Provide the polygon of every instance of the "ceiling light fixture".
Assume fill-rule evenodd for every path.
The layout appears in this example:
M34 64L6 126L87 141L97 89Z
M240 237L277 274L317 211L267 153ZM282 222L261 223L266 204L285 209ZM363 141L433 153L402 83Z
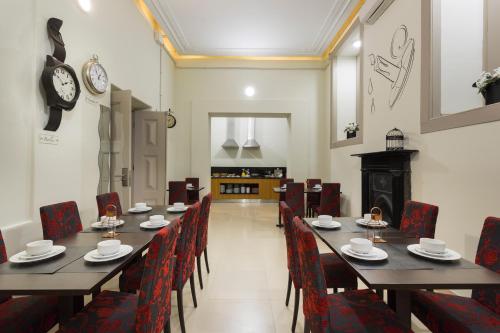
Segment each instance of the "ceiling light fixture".
M359 49L361 47L362 43L360 40L355 40L357 41L353 42L352 46L357 49Z
M91 0L78 0L78 3L81 9L86 12L90 12L92 8L92 5Z
M245 95L248 97L253 97L255 94L255 88L251 86L249 86L245 88Z

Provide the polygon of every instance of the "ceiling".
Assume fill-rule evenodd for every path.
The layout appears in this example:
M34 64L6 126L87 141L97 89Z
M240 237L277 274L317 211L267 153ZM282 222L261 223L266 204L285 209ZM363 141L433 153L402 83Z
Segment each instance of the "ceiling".
M343 22L343 18L355 0L253 0L249 1L227 0L144 0L146 4L180 55L231 56L319 56L325 51Z

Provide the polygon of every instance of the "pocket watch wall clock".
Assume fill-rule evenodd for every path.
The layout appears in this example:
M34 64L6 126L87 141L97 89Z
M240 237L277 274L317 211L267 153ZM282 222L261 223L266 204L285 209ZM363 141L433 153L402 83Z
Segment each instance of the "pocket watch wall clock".
M173 115L173 113L170 108L168 111L167 118L167 126L168 128L172 128L175 127L176 123L176 119Z
M66 55L65 46L60 31L63 21L56 18L50 18L47 23L47 27L49 38L53 40L54 44L54 50L53 55L47 55L44 69L42 73L42 84L46 94L47 103L50 113L48 122L44 129L50 131L55 131L59 128L62 116L62 110L71 111L75 106L80 94L80 85L76 74L72 67L64 63Z
M108 83L108 77L106 72L103 66L99 63L97 55L93 55L93 57L87 62L85 64L82 69L82 73L83 81L85 85L90 92L95 95L99 95L105 93L107 89Z

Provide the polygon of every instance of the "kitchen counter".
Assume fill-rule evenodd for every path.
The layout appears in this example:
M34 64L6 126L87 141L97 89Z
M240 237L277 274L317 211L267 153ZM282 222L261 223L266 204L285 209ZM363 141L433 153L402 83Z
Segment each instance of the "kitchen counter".
M250 199L270 200L279 201L279 193L274 193L273 188L280 186L280 178L272 177L241 177L243 176L229 177L212 177L211 184L211 190L214 201L221 200Z
M273 177L267 176L213 176L210 178L215 179L280 179L284 177L277 177L271 176Z

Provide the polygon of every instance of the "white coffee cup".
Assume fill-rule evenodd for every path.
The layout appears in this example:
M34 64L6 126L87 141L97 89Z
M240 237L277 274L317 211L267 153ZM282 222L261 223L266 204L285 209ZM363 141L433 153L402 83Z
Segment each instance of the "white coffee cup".
M184 208L184 203L182 202L175 202L173 206L174 206L174 209L179 210L185 209Z
M117 239L111 239L113 240L108 240L102 241L97 244L97 253L103 256L111 255L119 252L121 243L121 241Z
M185 186L188 188L193 188L193 184L191 183L189 183Z
M137 203L135 203L135 208L138 209L143 209L147 208L147 203L141 202Z
M164 223L164 215L151 215L150 218L150 223L153 225L159 225Z
M333 219L333 217L329 215L319 215L318 218L319 224L322 225L330 225L332 223Z
M365 222L370 222L371 220L371 214L369 213L365 214L364 213L364 218L363 218Z
M352 251L362 254L367 254L371 252L373 245L372 241L369 240L364 238L352 238L350 241L350 247Z
M104 224L105 223L116 223L116 216L109 217L105 216L101 216L100 218L100 222Z
M420 247L424 250L431 253L440 254L444 253L446 249L446 244L444 241L436 239L428 238L421 238L420 241Z
M42 255L48 253L52 250L53 245L53 241L51 240L39 240L37 241L31 242L26 244L26 253L31 256Z

